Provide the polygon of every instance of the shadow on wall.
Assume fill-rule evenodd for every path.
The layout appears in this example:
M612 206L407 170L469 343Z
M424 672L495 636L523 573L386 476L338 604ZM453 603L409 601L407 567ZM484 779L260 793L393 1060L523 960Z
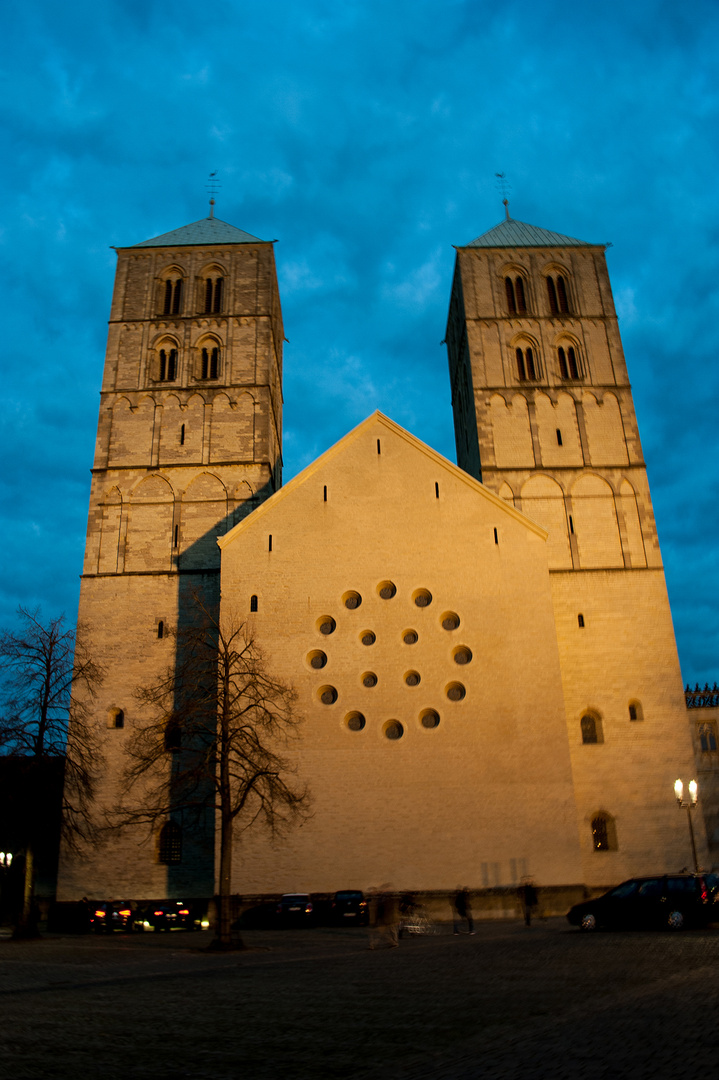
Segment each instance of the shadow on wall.
M197 753L198 746L183 747L181 743L172 752L172 774L171 805L168 821L164 826L161 856L167 865L168 898L213 897L215 889L215 834L214 787L209 775L188 789L186 771L189 756ZM177 557L178 583L178 613L177 628L180 644L184 632L197 626L200 620L198 600L215 619L219 616L220 600L220 552L215 541L249 515L275 492L274 484L270 480L251 499L237 507L214 525ZM175 667L176 685L174 708L180 716L186 703L185 695L191 687L182 688L182 675L186 662L179 644L176 653ZM214 722L214 717L207 716L207 724Z

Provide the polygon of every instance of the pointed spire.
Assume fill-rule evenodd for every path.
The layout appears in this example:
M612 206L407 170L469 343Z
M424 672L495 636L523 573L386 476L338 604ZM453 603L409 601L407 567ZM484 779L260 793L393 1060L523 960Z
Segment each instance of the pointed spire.
M505 197L503 200L503 204L505 208L506 221L511 221L508 207L509 205L508 199Z

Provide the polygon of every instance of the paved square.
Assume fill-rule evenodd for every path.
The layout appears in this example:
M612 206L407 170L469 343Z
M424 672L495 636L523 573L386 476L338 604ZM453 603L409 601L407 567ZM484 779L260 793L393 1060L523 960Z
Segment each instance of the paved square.
M549 920L528 930L520 923L479 923L475 937L453 936L448 926L440 936L403 940L396 950L368 951L366 930L247 931L248 952L220 956L201 951L210 934L125 935L112 937L47 937L31 944L0 941L0 1076L9 1080L156 1078L160 1080L260 1080L350 1077L357 1080L557 1080L715 1076L718 1060L719 932L579 934L561 920Z

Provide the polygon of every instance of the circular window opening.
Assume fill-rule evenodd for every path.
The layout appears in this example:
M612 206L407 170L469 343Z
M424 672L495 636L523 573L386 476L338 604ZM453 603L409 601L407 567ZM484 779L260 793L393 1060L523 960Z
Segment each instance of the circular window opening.
M356 711L350 713L346 716L345 721L347 728L352 731L360 731L364 729L366 722L364 715L360 712Z
M404 643L409 645L414 644L418 641L418 635L416 631L412 630L409 630L404 632L403 639Z
M399 721L391 720L386 723L383 730L386 738L392 740L397 740L403 737L404 731L403 725Z
M346 608L352 610L359 608L362 602L362 597L358 592L352 591L347 593L343 597L343 603Z
M371 672L365 672L362 677L362 682L365 687L371 688L376 686L378 681L376 673Z
M376 635L371 631L365 631L361 637L361 641L364 646L369 646L375 643L376 639Z
M466 694L465 686L458 682L453 682L448 685L446 689L446 694L449 700L454 701L459 701L463 700Z
M336 702L338 697L337 690L332 686L324 686L319 689L318 694L320 700L323 704L330 705Z
M453 657L456 664L463 665L470 663L473 656L472 652L467 646L461 646L454 650Z
M325 635L330 635L336 630L336 622L331 616L323 616L318 620L317 625L320 632Z
M396 594L396 587L392 581L385 581L380 583L377 590L379 595L382 599L392 599Z
M410 671L405 674L404 678L406 685L413 687L419 685L421 681L421 678L418 672L414 671Z
M428 607L432 602L432 595L427 589L420 589L415 592L413 598L415 605L421 608Z
M434 729L438 727L440 722L440 717L436 710L430 709L426 709L420 715L420 721L422 726L427 729Z
M311 667L315 669L321 669L327 664L327 656L322 650L316 650L308 654L307 659Z
M460 624L460 617L455 613L450 611L443 614L441 620L441 624L444 629L448 631L452 631L458 628Z

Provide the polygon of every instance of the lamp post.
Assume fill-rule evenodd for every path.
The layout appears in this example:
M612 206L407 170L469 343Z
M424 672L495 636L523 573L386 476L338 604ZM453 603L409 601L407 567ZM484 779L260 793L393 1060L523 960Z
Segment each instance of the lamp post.
M687 810L688 819L695 873L699 873L699 869L692 817L692 811L696 808L698 797L698 785L696 780L692 779L687 786L688 788L688 799L684 799L684 786L682 780L676 779L674 786L674 791L679 808Z

